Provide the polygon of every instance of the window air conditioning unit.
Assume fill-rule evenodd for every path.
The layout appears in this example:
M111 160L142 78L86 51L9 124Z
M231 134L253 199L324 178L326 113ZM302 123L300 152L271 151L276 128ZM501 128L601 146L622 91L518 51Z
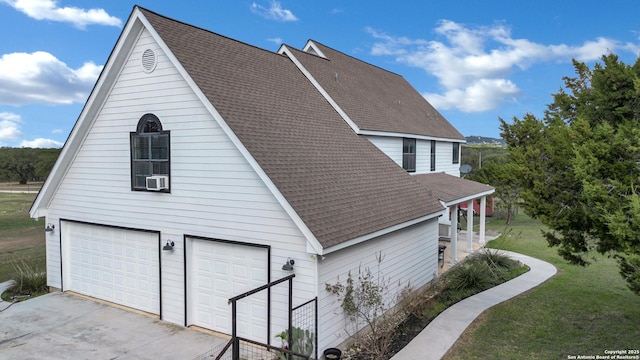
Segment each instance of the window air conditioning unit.
M151 177L146 177L146 189L148 190L155 191L159 191L163 190L168 189L168 177L166 176L149 176Z

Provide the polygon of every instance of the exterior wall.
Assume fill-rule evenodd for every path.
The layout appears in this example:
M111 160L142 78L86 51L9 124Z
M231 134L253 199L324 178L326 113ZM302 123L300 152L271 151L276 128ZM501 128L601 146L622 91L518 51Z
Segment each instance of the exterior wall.
M403 138L399 137L372 136L366 136L366 138L401 167L402 167L403 143ZM417 155L419 150L417 145Z
M453 164L453 153L452 142L448 141L436 141L436 165L435 172L443 172L455 176L460 176L459 168L461 164ZM402 155L403 137L375 136L367 136L367 139L393 160L402 168ZM431 173L431 163L431 141L427 140L417 139L416 144L416 174Z
M307 252L305 238L263 182L209 113L148 33L144 30L72 164L49 205L47 221L56 225L55 233L47 235L47 262L48 284L59 288L63 286L60 277L60 219L64 219L131 228L161 231L161 244L170 239L175 242L174 252L161 251L162 311L164 320L183 325L185 317L184 308L184 234L213 238L271 245L271 279L275 280L290 274L280 269L288 257L295 259L294 306L317 296L316 263ZM161 120L164 130L170 130L171 193L132 191L130 177L130 132L135 131L139 118L146 113L153 113ZM273 289L273 307L284 310L272 312L273 334L286 328L287 284ZM158 63L153 73L145 73L140 64L141 53L148 48L153 48L158 56Z
M459 177L460 175L459 170L461 163L453 164L453 149L452 142L436 141L436 168L435 172L444 172L450 175Z
M320 353L326 348L336 346L348 338L345 329L347 323L337 298L325 289L325 284L335 285L338 281L344 283L350 273L357 276L359 267L367 267L376 274L378 268L375 254L381 253L384 258L380 265L380 272L385 279L389 281L389 295L395 297L401 289L410 284L411 288L417 289L425 285L435 278L437 273L438 219L432 219L427 221L336 252L327 254L324 258L318 259L319 275L318 295L319 299L319 311L322 315L319 319L319 348Z

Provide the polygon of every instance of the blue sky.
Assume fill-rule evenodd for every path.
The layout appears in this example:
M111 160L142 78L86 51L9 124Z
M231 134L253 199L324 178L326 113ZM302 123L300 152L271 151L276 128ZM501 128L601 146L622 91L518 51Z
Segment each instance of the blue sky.
M499 136L498 117L509 119L530 112L540 116L562 84L562 77L574 74L571 60L575 58L591 65L605 53L614 52L626 63L633 63L640 52L640 4L637 0L603 1L518 1L436 0L428 1L248 0L125 1L35 0L0 0L0 146L21 147L61 147L73 126L134 5L139 5L159 13L265 49L276 51L281 42L300 49L308 39L313 39L352 56L402 75L465 135Z

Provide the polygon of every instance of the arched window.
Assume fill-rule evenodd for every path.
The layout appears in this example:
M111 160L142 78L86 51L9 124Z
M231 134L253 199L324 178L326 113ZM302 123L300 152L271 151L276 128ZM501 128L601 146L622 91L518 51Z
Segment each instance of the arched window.
M130 133L131 153L131 181L133 190L149 190L169 192L170 166L170 142L169 131L163 131L161 122L154 114L146 114L141 117L138 123L136 132ZM152 180L148 184L148 178Z

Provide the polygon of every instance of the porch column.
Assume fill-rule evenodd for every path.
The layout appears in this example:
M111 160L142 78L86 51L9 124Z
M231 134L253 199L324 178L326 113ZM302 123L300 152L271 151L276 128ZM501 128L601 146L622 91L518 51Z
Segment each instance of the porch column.
M474 200L469 200L467 204L467 252L469 253L473 253L473 222L474 218L473 213L474 215L473 204Z
M451 208L451 263L455 265L458 261L457 254L458 229L457 227L458 221L458 205L454 204Z
M486 211L486 196L482 196L480 204L479 235L479 243L482 245L486 244L485 243L485 233Z

